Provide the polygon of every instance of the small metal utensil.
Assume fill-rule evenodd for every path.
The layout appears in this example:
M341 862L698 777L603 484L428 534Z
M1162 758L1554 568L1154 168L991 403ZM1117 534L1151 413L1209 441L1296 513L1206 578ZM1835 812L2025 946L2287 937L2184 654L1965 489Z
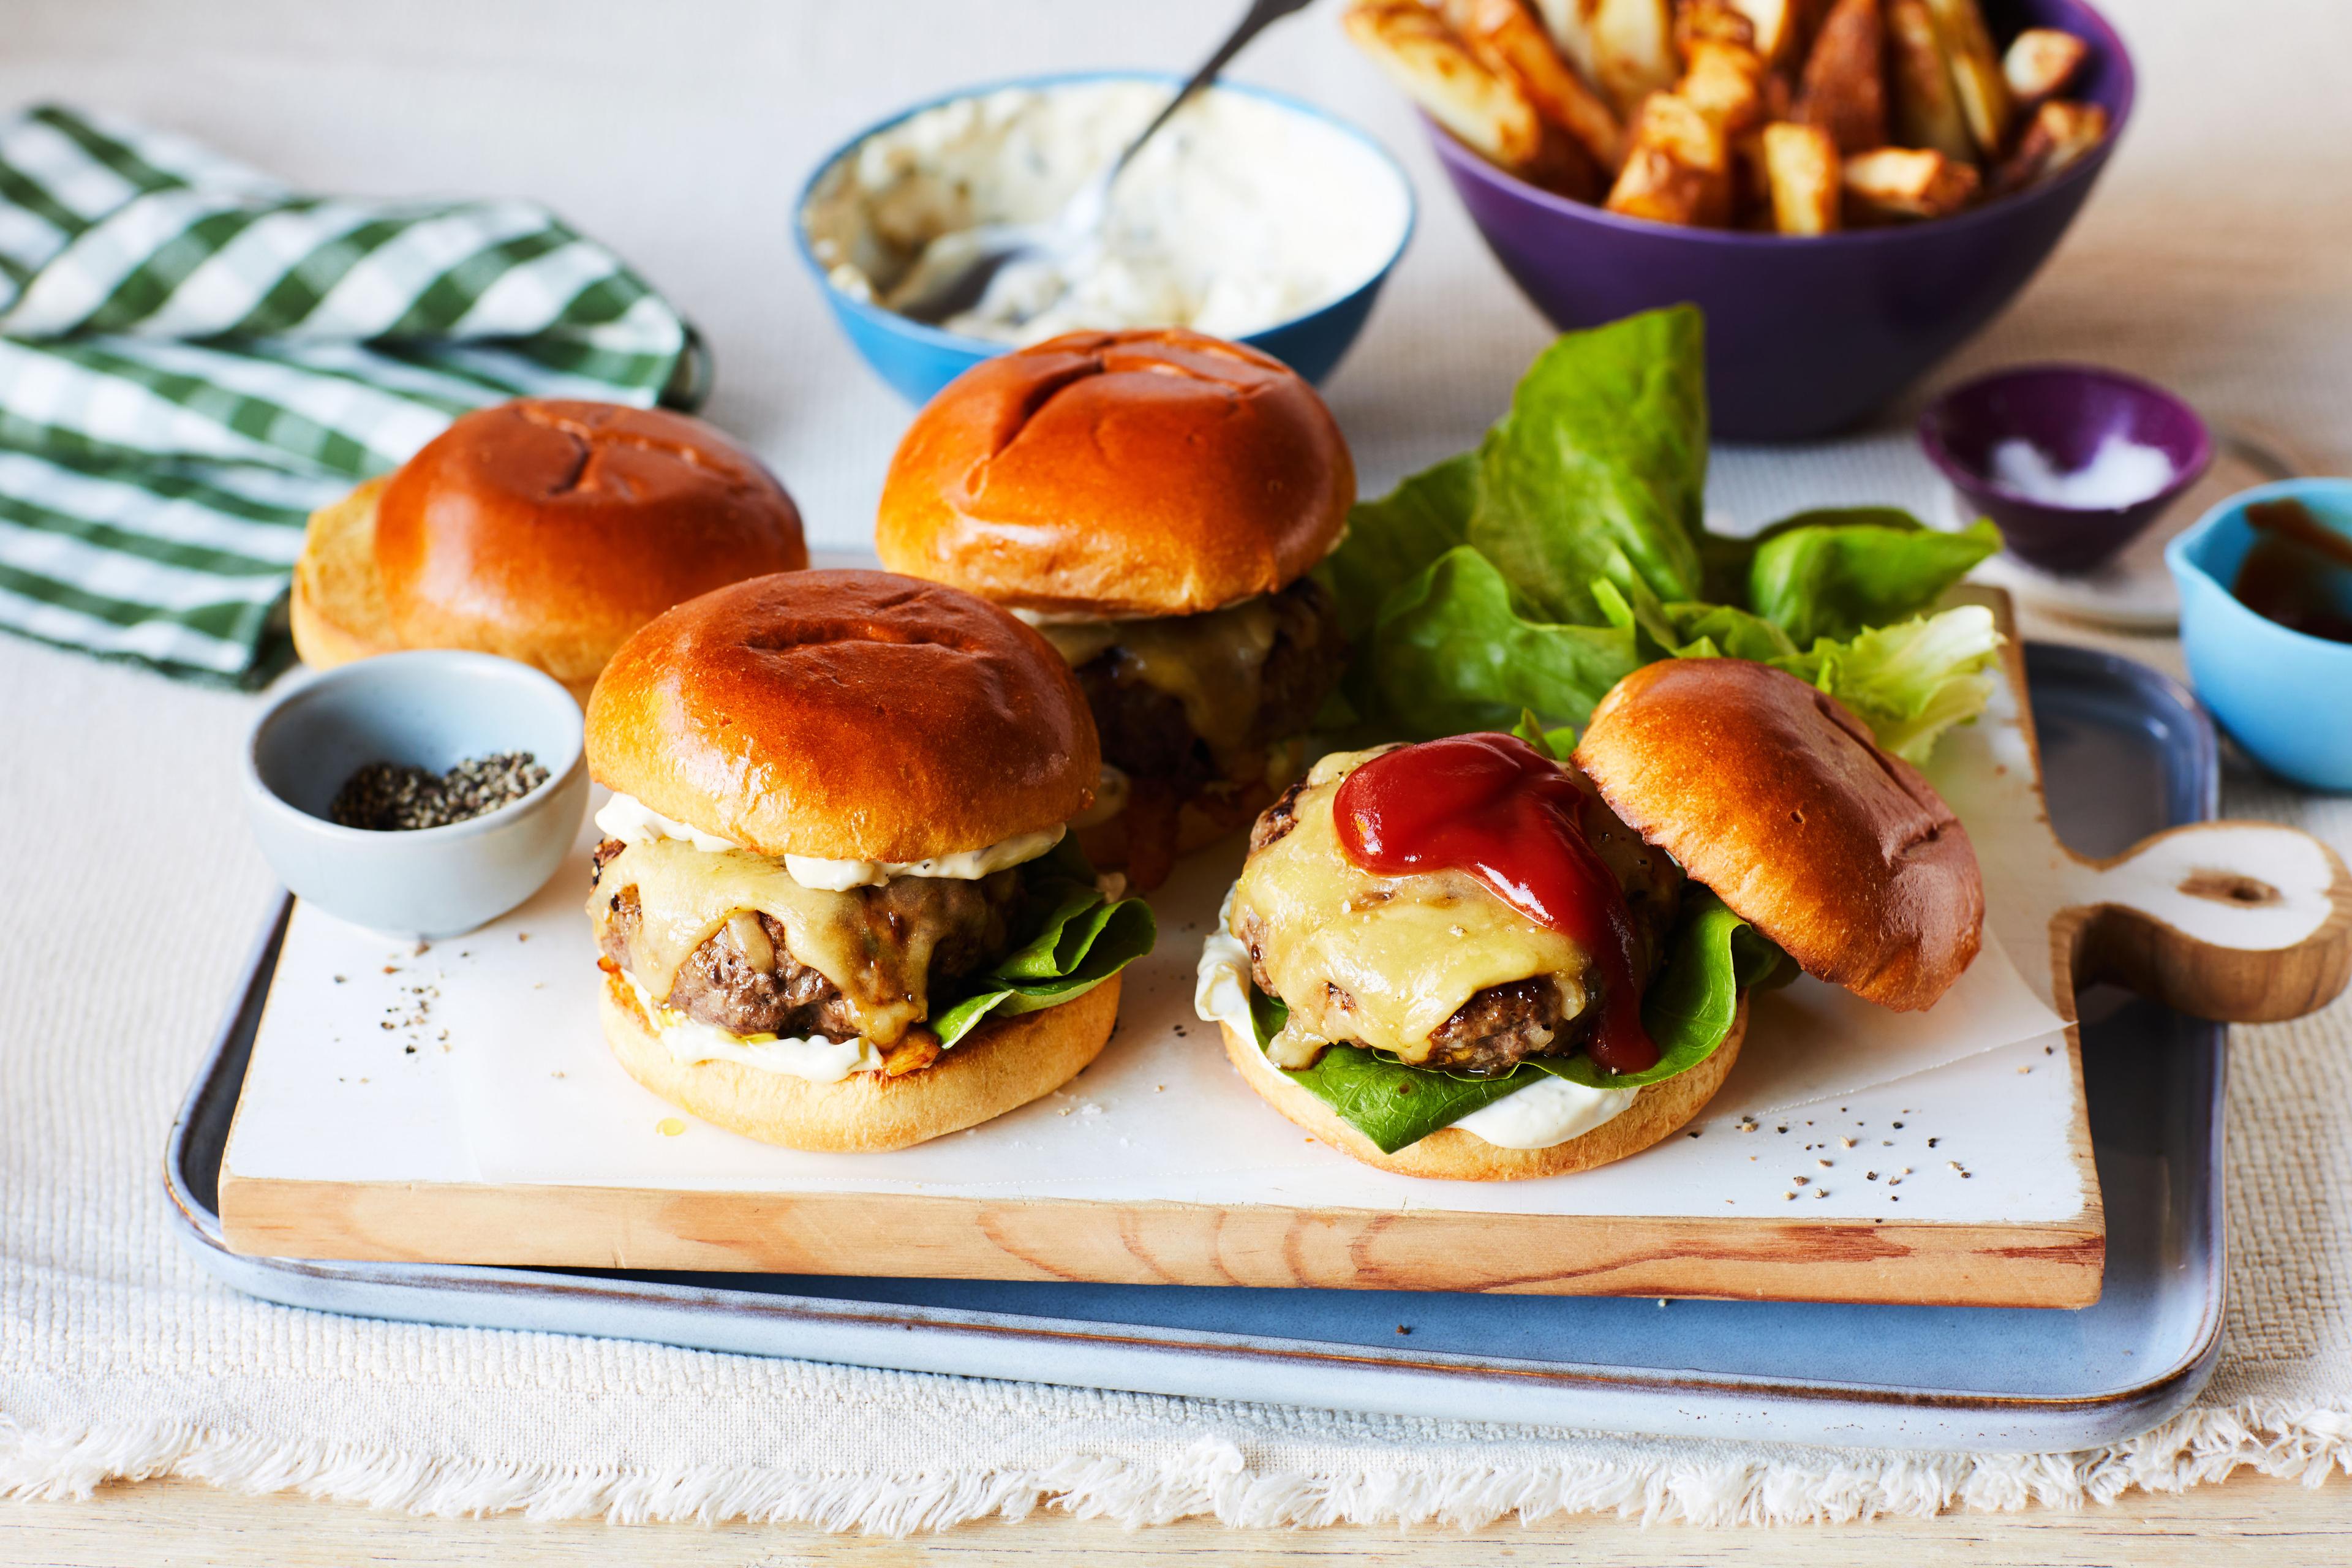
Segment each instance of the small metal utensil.
M988 224L936 237L883 301L888 310L915 321L936 324L978 305L1009 264L1051 261L1066 276L1069 262L1097 245L1114 183L1144 145L1266 26L1306 7L1312 0L1254 0L1233 30L1154 119L1102 171L1081 186L1050 221L1028 224Z

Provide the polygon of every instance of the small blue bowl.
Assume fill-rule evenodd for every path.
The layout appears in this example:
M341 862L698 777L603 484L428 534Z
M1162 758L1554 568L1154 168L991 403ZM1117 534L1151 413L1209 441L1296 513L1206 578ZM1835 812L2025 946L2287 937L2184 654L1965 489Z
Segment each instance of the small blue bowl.
M793 200L792 225L796 248L852 344L884 380L915 405L925 404L957 376L981 361L1007 353L1014 346L915 321L838 289L812 249L803 216L819 182L867 139L939 105L1010 89L1043 89L1104 80L1141 80L1176 87L1181 78L1160 72L1104 70L1039 76L963 88L912 106L856 133L819 162ZM1244 93L1329 125L1360 144L1391 173L1402 196L1404 216L1393 248L1378 270L1349 294L1305 314L1277 323L1239 340L1282 361L1311 383L1319 384L1332 373L1358 337L1385 281L1409 243L1418 220L1412 184L1393 157L1371 136L1310 103L1262 87L1221 79L1214 89Z
M2197 692L2240 746L2269 770L2307 788L2352 792L2352 647L2292 630L2256 613L2235 597L2231 588L2255 537L2244 512L2251 503L2287 498L2300 501L2326 527L2352 538L2352 479L2312 477L2255 487L2225 500L2168 544L2165 556L2179 589L2183 650Z

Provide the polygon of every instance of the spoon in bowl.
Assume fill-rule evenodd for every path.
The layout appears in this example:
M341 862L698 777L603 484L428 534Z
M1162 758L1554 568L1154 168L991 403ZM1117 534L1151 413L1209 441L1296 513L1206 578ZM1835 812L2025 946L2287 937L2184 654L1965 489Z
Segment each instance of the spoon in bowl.
M918 321L935 325L983 301L991 286L1009 265L1041 266L1066 279L1073 263L1098 247L1113 184L1144 145L1266 26L1306 7L1312 0L1254 0L1234 29L1167 104L1106 168L1081 186L1053 218L1039 224L987 224L940 236L929 242L912 268L884 299L886 309ZM1051 300L1039 300L1035 308L1042 310Z

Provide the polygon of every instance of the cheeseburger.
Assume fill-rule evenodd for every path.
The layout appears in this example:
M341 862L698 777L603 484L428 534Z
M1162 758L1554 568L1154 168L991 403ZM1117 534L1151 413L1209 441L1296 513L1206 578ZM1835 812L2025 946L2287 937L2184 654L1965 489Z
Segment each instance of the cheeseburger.
M1985 903L1966 831L1916 769L1882 751L1848 710L1795 677L1746 660L1664 660L1631 673L1598 706L1571 761L1555 760L1540 737L1481 734L1324 757L1257 821L1244 868L1202 959L1197 1009L1222 1026L1229 1058L1254 1089L1320 1141L1384 1170L1454 1179L1510 1179L1580 1171L1634 1153L1672 1134L1706 1105L1737 1061L1750 990L1803 970L1893 1009L1929 1007L1978 952Z
M1147 890L1164 879L1175 857L1245 826L1301 769L1307 729L1339 676L1346 650L1327 590L1307 575L1339 540L1355 491L1351 460L1333 417L1309 385L1280 363L1251 349L1179 329L1073 333L982 363L951 383L919 416L895 455L881 500L876 544L886 567L988 596L1041 628L1076 673L1100 732L1106 773L1096 816L1081 826L1090 853Z
M769 575L716 590L659 616L622 646L593 689L585 721L590 773L614 794L601 811L589 910L601 954L603 1028L623 1067L653 1092L721 1127L788 1147L834 1151L893 1150L978 1123L1055 1089L1087 1066L1109 1038L1119 998L1118 969L1151 946L1152 919L1141 901L1107 902L1066 828L1092 801L1100 758L1077 683L1045 639L1001 609L959 591L877 573L822 571Z
M392 474L370 480L311 517L295 572L289 615L298 654L316 668L402 648L462 648L500 655L541 668L584 698L601 668L627 637L667 607L729 582L807 565L801 520L790 496L756 459L710 426L677 414L597 403L520 400L466 414Z

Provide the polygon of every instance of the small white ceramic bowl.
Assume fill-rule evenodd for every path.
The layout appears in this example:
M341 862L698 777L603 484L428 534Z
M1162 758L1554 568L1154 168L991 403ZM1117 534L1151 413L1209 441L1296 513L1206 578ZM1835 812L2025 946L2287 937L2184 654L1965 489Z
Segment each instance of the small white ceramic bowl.
M344 920L387 933L437 938L472 930L531 897L562 863L576 840L588 799L581 707L561 684L530 667L484 654L419 650L376 657L325 671L279 696L257 718L245 750L245 793L249 822L267 858L294 894ZM435 828L382 832L341 826L326 816L334 795L358 768L379 760L443 773L466 759L506 752L528 752L549 771L548 781L519 800L480 816Z

